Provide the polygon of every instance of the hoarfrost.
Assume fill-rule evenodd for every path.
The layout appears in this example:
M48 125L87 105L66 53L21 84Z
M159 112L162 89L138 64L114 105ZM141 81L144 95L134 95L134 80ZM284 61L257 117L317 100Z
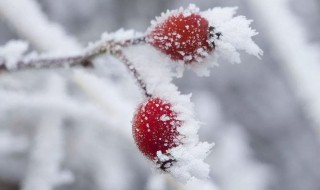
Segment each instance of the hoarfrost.
M5 64L6 68L11 69L17 68L16 67L16 65L18 61L28 49L28 43L18 40L11 40L5 45L1 47L0 48L0 67L1 65L1 64Z

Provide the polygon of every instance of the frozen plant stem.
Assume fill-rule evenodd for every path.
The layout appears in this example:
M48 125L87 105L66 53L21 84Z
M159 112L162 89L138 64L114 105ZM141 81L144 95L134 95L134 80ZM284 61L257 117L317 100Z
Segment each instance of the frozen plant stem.
M112 40L101 43L97 46L93 48L89 49L82 54L69 56L50 58L42 58L26 59L23 57L15 63L15 68L11 69L7 67L5 59L0 58L0 72L5 72L3 71L10 72L23 70L30 69L55 68L78 66L82 66L86 67L92 65L91 61L95 58L106 53L109 54L113 54L111 53L117 51L120 49L131 46L145 43L145 37L141 37L139 38L131 39L123 41L114 41Z
M61 57L53 58L42 58L26 60L21 60L17 61L17 62L14 69L9 69L6 65L6 64L5 60L0 61L0 72L12 72L30 69L54 68L67 67L71 67L79 65L81 66L88 67L89 65L93 65L91 63L91 57L87 57L86 55L78 55L76 56Z
M152 95L147 92L146 84L141 77L139 73L135 68L134 66L129 59L125 56L121 50L120 50L118 51L117 51L112 54L125 64L126 66L134 76L138 83L141 89L143 90L146 97L151 97Z
M108 54L113 56L117 58L125 64L126 66L136 79L139 85L144 92L146 97L152 97L147 91L145 82L142 79L140 75L131 62L123 53L122 50L123 48L140 44L146 43L145 37L138 38L130 39L122 41L116 41L112 40L100 43L95 47L88 50L83 54L78 55L61 57L51 58L40 58L27 60L22 58L16 62L14 70L7 67L5 59L0 59L0 72L10 72L23 70L30 69L55 68L61 68L78 66L87 67L93 67L92 60L97 57L104 54Z

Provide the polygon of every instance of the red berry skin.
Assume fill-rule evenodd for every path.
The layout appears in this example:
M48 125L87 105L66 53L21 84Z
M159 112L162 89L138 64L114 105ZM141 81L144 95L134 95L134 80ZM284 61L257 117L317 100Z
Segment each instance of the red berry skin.
M188 16L185 16L181 13L177 15L171 16L162 23L155 27L147 36L147 41L155 47L164 53L170 56L171 59L176 61L181 60L187 64L192 62L197 61L197 58L204 58L203 52L210 53L214 49L213 45L209 42L209 24L207 20L199 15L194 13Z
M141 104L139 106L134 116L133 121L133 126L132 130L134 139L139 149L145 156L151 160L156 161L161 164L157 158L157 151L161 151L162 154L168 155L166 151L181 144L178 139L179 133L176 129L182 125L182 121L177 119L177 113L173 111L170 103L166 101L159 98L153 98L151 97Z

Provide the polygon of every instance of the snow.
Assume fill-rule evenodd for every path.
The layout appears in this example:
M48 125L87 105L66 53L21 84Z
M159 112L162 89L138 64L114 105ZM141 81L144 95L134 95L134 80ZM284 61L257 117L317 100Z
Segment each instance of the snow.
M42 190L46 189L48 190L53 189L54 186L60 185L65 183L69 183L73 181L73 175L68 171L60 171L60 165L63 158L63 134L61 126L61 119L58 115L55 120L54 117L45 117L42 122L38 129L37 135L35 138L35 144L32 151L29 165L26 177L22 185L22 190ZM52 152L54 154L48 154L48 151ZM47 180L42 180L44 178Z
M123 41L127 40L132 39L138 36L142 36L142 34L133 30L125 30L122 28L114 32L110 33L106 32L102 34L101 39L103 41L108 41L112 40L117 41Z
M23 136L18 136L11 133L10 132L1 130L0 137L0 155L4 154L15 153L20 153L28 148L29 144L28 140Z
M308 35L303 25L305 21L303 20L299 20L290 9L290 4L288 0L271 0L262 2L258 2L254 0L249 0L249 3L252 9L258 16L261 22L264 23L264 26L270 28L267 32L271 43L274 48L276 53L281 59L283 64L286 69L284 70L291 79L293 87L305 105L304 108L307 113L318 127L320 127L320 86L317 81L320 81L320 46L315 43L314 44L309 42ZM272 8L273 12L269 12Z
M91 42L85 50L84 52L89 52L89 53L98 49L106 45L109 45L105 43L111 41L120 43L125 41L128 40L143 36L143 34L135 31L136 30L128 30L120 29L116 31L109 33L110 32L105 32L101 35L101 39L95 42Z
M73 181L73 174L69 171L65 171L60 168L63 160L64 154L64 140L63 119L63 115L60 113L51 113L51 115L47 115L43 117L38 127L32 149L29 163L26 176L22 184L22 190L47 190L54 189L54 187L62 184L69 183ZM58 96L63 96L65 93L65 85L63 80L56 76L50 78L48 93L49 92L53 93ZM48 154L49 150L52 154ZM44 177L47 180L43 180Z
M219 179L220 185L222 189L227 190L239 189L242 190L261 190L268 189L268 184L273 178L272 171L268 169L265 165L255 159L249 144L248 139L245 133L241 130L240 126L225 124L220 134L221 137L216 138L218 143L219 141L219 146L216 147L211 160L210 163L215 170L214 171Z
M11 1L4 0L0 0L0 7L1 17L8 21L13 28L22 36L27 39L40 50L45 51L49 51L52 53L73 53L79 50L81 46L75 39L68 35L66 33L60 25L51 22L47 17L42 11L41 8L37 2L33 0L9 0Z
M233 7L225 8L217 7L200 13L209 21L209 25L214 27L216 32L221 32L222 35L213 39L216 44L216 49L217 53L212 56L215 56L224 58L233 57L239 57L233 54L239 54L238 50L244 51L249 54L255 56L259 58L262 56L263 52L255 43L251 38L258 34L255 30L250 27L252 20L247 20L245 16L238 16L234 17L236 12L237 8ZM229 46L229 52L225 52L226 55L223 56L218 54L223 50L220 50L220 46L224 47ZM231 59L230 62L233 63L240 63L241 59Z
M15 69L16 67L17 62L21 59L23 55L28 49L28 43L18 40L12 40L5 44L4 46L0 47L0 58L3 59L6 68L11 69ZM1 63L0 61L0 65L1 67Z
M87 96L91 98L98 108L99 112L103 111L103 114L99 114L95 113L96 116L101 115L111 128L119 132L125 136L129 139L131 139L131 126L130 124L131 116L134 111L134 104L128 100L124 101L123 95L119 93L119 89L109 81L102 78L86 72L82 70L75 70L73 74L73 80L83 91ZM118 127L120 125L123 127Z

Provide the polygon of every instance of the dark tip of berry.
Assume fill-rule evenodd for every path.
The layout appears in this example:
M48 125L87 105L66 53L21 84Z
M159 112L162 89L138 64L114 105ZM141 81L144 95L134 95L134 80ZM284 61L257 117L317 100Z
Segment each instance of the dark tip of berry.
M221 32L218 32L214 34L217 36L217 39L220 39L220 36L223 36Z
M160 169L165 172L167 172L167 169L171 167L172 165L173 167L173 164L177 161L174 159L169 159L169 160L162 162L163 161L158 161L157 165L158 163L159 165L159 169Z
M216 36L218 40L219 39L220 39L221 36L223 36L221 32L215 32L215 27L211 26L209 26L208 32L209 30L208 34L209 32L209 39L210 39ZM212 43L213 48L215 48L215 42L214 41L210 42Z

